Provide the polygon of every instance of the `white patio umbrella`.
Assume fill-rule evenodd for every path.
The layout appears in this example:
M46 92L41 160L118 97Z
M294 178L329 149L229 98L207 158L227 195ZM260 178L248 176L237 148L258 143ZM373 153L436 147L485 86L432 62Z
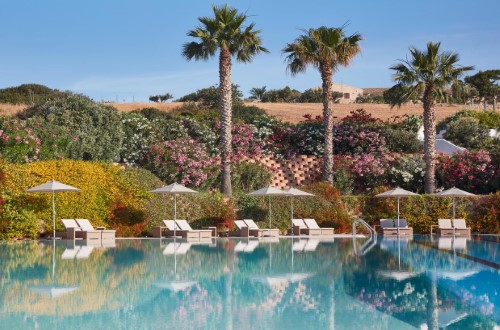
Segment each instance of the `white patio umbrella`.
M473 197L477 196L477 195L464 191L455 187L451 188L435 194L436 196L445 197L452 197L452 219L455 219L455 197Z
M375 195L377 197L396 197L397 199L397 220L398 234L399 232L399 228L400 208L400 198L403 197L419 196L419 194L414 193L398 187L397 188Z
M172 194L174 197L174 220L176 220L176 213L177 215L176 206L176 199L177 195L182 194L194 194L199 193L196 191L188 188L180 184L174 183L163 187L152 190L151 193L166 194ZM176 227L178 226L174 226L174 238L176 235Z
M269 186L260 189L252 192L247 195L252 196L268 196L269 198L269 229L271 229L271 220L272 214L271 201L271 197L274 196L287 196L291 195L289 193L277 188L273 187L269 185Z
M55 202L55 192L79 191L80 189L70 186L54 180L52 180L41 185L28 189L27 192L52 192L52 204L53 226L53 239L55 239L55 219L56 215Z
M302 196L306 196L310 197L315 195L292 187L291 187L286 190L285 191L290 195L291 203L291 219L295 218L294 217L294 205L293 201L295 196L299 197ZM293 235L293 229L291 232L291 235ZM292 223L292 229L293 227L293 221Z

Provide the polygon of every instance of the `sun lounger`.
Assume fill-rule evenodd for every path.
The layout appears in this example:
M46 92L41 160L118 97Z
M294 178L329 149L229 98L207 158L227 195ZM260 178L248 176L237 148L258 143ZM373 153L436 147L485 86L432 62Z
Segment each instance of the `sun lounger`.
M101 233L101 239L114 239L116 231L114 230L107 230L103 227L97 227L97 231L87 219L76 219L76 221L80 227L82 231L87 232L94 232L96 231Z
M292 248L293 252L310 252L315 251L320 242L320 240L315 238L311 238L309 239L299 239L298 241L294 241Z
M234 233L234 236L241 237L249 237L249 229L248 227L243 220L234 220L234 224L235 224L237 229L236 230Z
M322 230L318 228L319 229L312 228L308 228L303 219L292 219L293 227L293 234L296 235L322 235Z
M399 235L406 236L412 236L413 234L413 228L409 227L406 219L399 219L399 222L396 218L394 221L396 228L400 229L399 230Z
M276 237L274 236L279 236L279 230L277 229L260 229L255 222L251 219L243 219L244 223L248 226L249 230L249 236L261 237L266 236L271 236Z
M311 230L311 229L316 230L318 229L321 230L321 234L319 235L333 235L334 233L334 228L323 228L318 225L315 219L304 219L304 222L308 229Z
M292 248L292 250L296 252L300 252L304 250L304 248L307 243L307 239L299 239L296 241L294 240Z
M61 255L61 259L67 260L68 259L75 259L77 254L80 249L79 245L78 247L70 248L66 248L64 252Z
M441 236L453 236L454 234L454 230L451 223L451 219L438 219L438 234Z
M254 251L258 246L259 245L259 241L255 239L250 239L252 240L242 240L238 242L234 249L235 252L239 252L250 253Z
M78 222L73 219L62 219L63 224L66 229L66 238L73 240L77 238L88 240L95 240L93 239L100 240L101 238L101 231L93 230L86 230L79 225Z
M470 237L471 233L471 228L467 227L466 224L465 219L453 219L453 225L455 233L455 236L466 236Z
M191 246L191 244L186 242L179 242L173 243L175 242L169 242L163 251L163 255L177 255L186 254L189 250Z
M211 230L198 230L192 229L188 222L185 220L175 220L176 223L182 231L190 232L194 233L198 233L198 237L201 239L206 238L211 238L212 236L213 231Z
M182 230L179 226L174 220L162 220L167 230L166 236L169 237L173 237L175 231L175 235L178 236L185 238L195 238L199 239L200 236L198 232L195 232L186 230Z

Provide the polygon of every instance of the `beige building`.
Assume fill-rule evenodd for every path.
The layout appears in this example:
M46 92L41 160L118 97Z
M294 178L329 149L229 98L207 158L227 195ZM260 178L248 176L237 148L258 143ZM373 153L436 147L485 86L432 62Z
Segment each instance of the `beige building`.
M354 103L357 97L363 95L363 89L342 84L333 83L332 86L332 91L334 92L338 92L342 93L342 98L336 100L340 103Z

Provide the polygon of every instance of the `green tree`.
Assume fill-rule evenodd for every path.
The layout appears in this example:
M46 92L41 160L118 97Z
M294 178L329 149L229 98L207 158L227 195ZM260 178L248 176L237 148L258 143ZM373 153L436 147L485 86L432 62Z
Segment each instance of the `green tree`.
M195 92L186 95L178 99L179 102L197 102L201 104L201 106L209 109L213 109L218 107L220 103L220 91L218 86L215 85L210 87L200 89ZM232 105L235 105L241 103L241 98L243 97L243 93L238 89L240 87L236 84L232 84L232 90L231 94L232 100Z
M299 36L294 42L287 45L281 52L287 55L286 59L288 71L293 75L304 72L309 64L320 71L322 82L322 91L323 113L324 128L325 132L324 136L323 171L323 178L329 182L333 182L333 122L332 99L332 74L341 66L347 66L351 61L360 51L359 43L362 39L361 35L356 33L346 37L345 26L334 28L323 26L316 29L312 28L308 30L303 31L305 34Z
M223 165L221 184L221 192L227 195L232 195L230 166L231 152L232 99L231 76L231 57L234 56L238 62L246 63L251 61L254 56L262 52L269 52L262 45L262 41L260 37L260 30L254 30L254 23L244 26L248 17L245 13L239 13L237 9L226 6L212 6L214 17L199 17L200 26L188 32L188 36L199 39L199 42L191 42L184 44L182 54L188 60L207 60L215 55L219 50L219 82L221 129L221 161Z
M436 127L436 121L435 108L437 100L442 100L444 96L444 89L448 87L462 76L464 72L474 69L470 66L464 67L457 65L459 58L458 54L451 52L440 52L440 43L428 42L426 50L419 50L414 47L409 48L411 59L400 60L401 63L394 65L390 69L395 71L392 79L404 90L394 99L390 101L392 106L400 106L409 100L421 98L423 103L424 141L424 159L426 164L424 182L424 188L426 193L433 193L435 189L435 163L436 153L435 149Z
M260 88L256 87L251 89L250 92L250 99L252 100L261 101L266 92L266 86L264 86Z
M472 76L465 77L464 81L472 85L478 92L481 97L486 97L490 98L496 95L500 95L500 87L498 83L500 80L500 70L487 70L485 71L480 71L476 74Z

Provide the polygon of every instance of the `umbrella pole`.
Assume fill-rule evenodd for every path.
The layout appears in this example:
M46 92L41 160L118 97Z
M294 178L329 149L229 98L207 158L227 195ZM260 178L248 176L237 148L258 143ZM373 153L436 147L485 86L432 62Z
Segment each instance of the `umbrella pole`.
M269 229L271 229L271 219L272 215L271 202L271 198L269 195Z
M455 222L454 224L455 216L455 196L453 196L452 199L452 219L453 225L454 235L455 237Z
M174 194L174 237L176 237L176 229L177 225L175 221L176 221L176 213L177 215L176 208L176 194Z
M399 238L399 227L400 211L400 198L398 195L397 200L397 232Z
M293 230L293 225L294 211L293 196L290 197L291 201L291 219L292 223L291 229L291 233L292 237L294 235Z
M57 239L56 238L55 233L56 235L55 222L56 213L55 206L55 193L56 192L52 191L52 208L53 226L53 240Z

